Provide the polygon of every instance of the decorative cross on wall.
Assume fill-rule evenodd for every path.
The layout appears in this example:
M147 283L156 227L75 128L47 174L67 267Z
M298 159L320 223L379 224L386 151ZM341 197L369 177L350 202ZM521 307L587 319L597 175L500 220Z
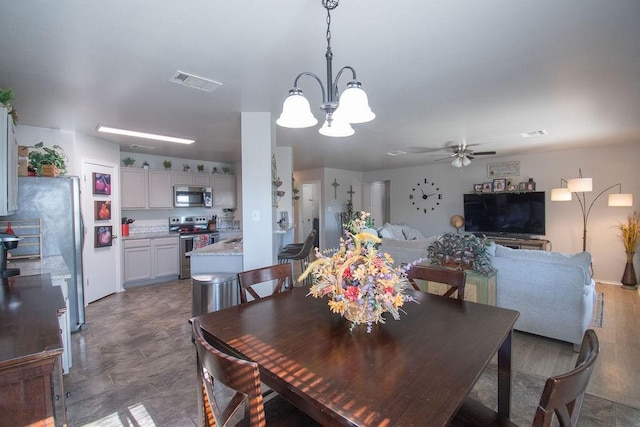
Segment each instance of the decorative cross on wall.
M352 188L352 185L350 185L350 187L349 191L346 192L349 194L350 198L350 202L352 203L353 194L355 194L355 192Z
M334 187L334 199L337 199L337 187L340 185L334 177L334 181L331 185Z

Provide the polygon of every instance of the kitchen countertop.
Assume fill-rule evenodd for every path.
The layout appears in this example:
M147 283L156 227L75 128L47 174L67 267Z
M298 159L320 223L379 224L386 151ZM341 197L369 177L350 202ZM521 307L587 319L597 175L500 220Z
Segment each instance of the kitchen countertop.
M242 238L230 238L186 253L187 256L243 256L243 247Z
M123 240L148 239L153 238L176 237L180 237L178 233L173 233L166 231L167 232L162 232L140 233L131 233L127 236L123 236L122 239Z
M22 259L17 259L13 260L9 259L9 263L8 268L20 268L20 276L31 276L49 273L52 280L61 279L66 279L71 278L71 273L62 256L52 256L34 260Z

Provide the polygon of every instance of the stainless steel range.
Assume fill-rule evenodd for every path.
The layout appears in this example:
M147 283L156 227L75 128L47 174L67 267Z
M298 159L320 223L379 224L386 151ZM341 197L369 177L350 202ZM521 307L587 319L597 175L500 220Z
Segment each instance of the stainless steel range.
M190 271L190 257L184 255L191 251L211 244L218 240L218 233L214 231L209 231L209 221L206 217L198 216L187 216L183 217L169 217L169 232L180 234L179 256L180 272L179 279L187 279L191 277Z

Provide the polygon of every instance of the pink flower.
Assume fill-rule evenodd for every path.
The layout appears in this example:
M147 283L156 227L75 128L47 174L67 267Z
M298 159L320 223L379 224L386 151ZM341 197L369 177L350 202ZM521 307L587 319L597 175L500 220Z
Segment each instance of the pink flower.
M358 298L359 294L359 288L356 286L349 286L345 292L345 296L348 300L353 301L355 302Z

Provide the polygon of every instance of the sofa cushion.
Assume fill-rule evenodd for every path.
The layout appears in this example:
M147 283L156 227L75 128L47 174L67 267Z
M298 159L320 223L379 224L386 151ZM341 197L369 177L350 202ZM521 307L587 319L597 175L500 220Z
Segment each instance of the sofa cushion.
M403 234L406 240L424 240L425 236L418 230L411 227L407 225L403 225L402 228Z
M406 240L405 236L402 229L402 226L400 225L385 223L383 227L385 229L391 234L391 238L401 240Z
M393 239L393 235L389 229L382 227L379 231L379 235L381 238L392 239Z
M506 247L502 245L496 245L495 256L500 257L533 261L559 263L576 265L589 268L591 261L591 255L587 252L582 252L575 254L569 254L554 252L536 250L514 249Z

